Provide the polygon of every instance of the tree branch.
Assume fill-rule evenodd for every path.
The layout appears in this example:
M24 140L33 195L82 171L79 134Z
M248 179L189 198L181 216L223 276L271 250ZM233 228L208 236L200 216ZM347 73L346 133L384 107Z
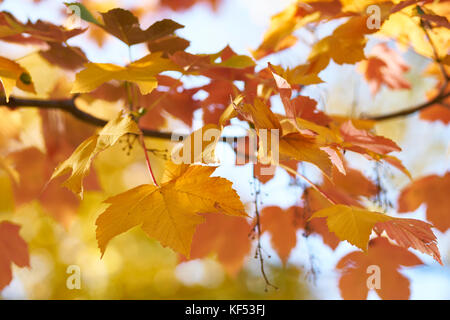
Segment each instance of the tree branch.
M27 108L50 109L61 110L70 114L81 121L97 126L102 127L107 124L107 120L101 119L94 116L81 110L76 107L74 99L59 99L53 100L33 99L10 97L7 103L5 97L0 97L0 106L4 106L11 109L22 108ZM180 134L173 135L175 134L172 132L163 132L156 130L141 128L141 130L146 137L160 138L161 139L172 140L173 136L186 137L186 135ZM236 142L240 139L245 137L231 136L225 136L221 138L221 141L229 143Z
M59 99L51 100L10 97L7 103L5 97L0 97L0 106L4 106L13 109L31 107L29 108L50 109L61 110L70 114L81 121L97 126L102 127L107 124L107 120L101 119L96 117L77 108L74 99ZM445 93L448 83L448 79L442 87L438 95L433 99L418 105L404 110L382 115L368 116L364 116L363 119L379 121L382 121L409 115L422 110L434 104L441 102L446 98L450 96L450 92ZM141 128L144 136L169 140L173 140L174 132L163 132L156 130ZM245 137L233 136L223 136L220 141L230 143L236 142ZM180 137L186 137L186 135L180 134L176 135Z
M431 28L427 22L422 19L420 21L420 25L432 49L434 57L434 62L438 64L444 79L444 83L441 88L437 96L429 101L414 107L399 111L388 114L375 116L368 116L364 118L366 119L378 121L382 121L396 118L409 115L422 110L434 104L442 102L446 97L450 96L450 92L446 93L447 87L449 83L449 76L446 71L445 67L439 57L437 49L428 31L428 28ZM444 106L447 107L447 105L443 103Z
M368 120L383 121L401 117L407 116L427 108L437 103L441 102L446 98L450 96L450 92L444 93L447 82L440 91L440 93L433 99L426 102L413 107L387 114L371 116L365 116L362 118Z

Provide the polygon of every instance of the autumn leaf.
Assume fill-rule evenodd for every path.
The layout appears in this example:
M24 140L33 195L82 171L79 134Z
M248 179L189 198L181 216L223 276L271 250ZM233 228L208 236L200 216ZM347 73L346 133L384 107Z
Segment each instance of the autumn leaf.
M436 105L429 107L420 112L420 119L426 120L429 121L439 121L446 125L450 124L450 111L447 107L439 105Z
M93 23L130 46L136 44L148 41L153 41L173 34L177 30L185 27L169 19L158 21L153 24L145 30L141 30L138 18L131 13L130 11L119 8L115 8L101 14L103 23L96 19L93 15L83 4L74 2L76 3L65 3L66 6L72 9L76 7L79 14L80 18L88 22Z
M448 30L441 32L430 32L429 35L434 45L434 49L430 44L425 35L423 27L421 25L421 20L417 13L416 6L411 6L390 15L388 20L381 26L380 32L381 34L397 40L397 42L401 44L406 43L414 49L414 51L429 58L434 59L434 51L435 49L439 59L444 58L448 53L448 47L449 43L448 36ZM443 3L437 3L435 4L431 4L427 7L433 8L434 6L439 10L443 10L445 16L446 5Z
M0 224L0 291L12 281L12 263L13 263L20 267L26 267L30 266L29 258L28 245L19 234L20 226L3 220Z
M292 34L295 30L309 23L316 22L336 14L340 11L341 5L338 1L295 1L284 10L271 18L269 29L265 34L263 41L257 49L252 53L255 58L260 59L270 54L292 47L297 42L297 38Z
M450 203L450 199L448 196L448 190L450 190L450 172L447 172L444 176L433 175L429 175L414 181L401 191L398 200L398 210L400 213L413 211L419 208L422 203L426 204L426 214L427 218L436 228L442 232L444 232L450 228L450 217L449 213Z
M78 73L73 87L70 93L86 93L92 91L104 83L113 80L117 80L133 82L137 84L142 94L145 95L149 93L157 87L157 82L156 75L163 71L176 70L180 69L169 60L161 57L162 53L158 52L146 56L132 63L125 67L107 63L90 63L86 64L86 68Z
M270 174L269 168L271 168L271 164L263 164L259 162L257 162L253 164L254 168L254 175L260 182L264 184L273 179L275 175L275 171L273 171L273 174ZM281 160L280 165L287 167L293 170L293 171L297 171L298 161L294 160ZM287 171L287 173L293 178L297 177L291 172ZM236 162L240 162L238 157ZM237 163L238 165L243 163Z
M250 236L252 227L248 221L240 217L231 216L217 213L208 213L203 215L206 221L199 225L196 230L192 241L190 259L195 259L204 258L216 254L218 260L224 267L227 272L232 275L236 275L241 269L246 260L244 259L249 255L251 248L251 238Z
M314 164L319 168L327 175L331 175L332 166L327 153L320 149L321 146L318 144L314 136L308 136L295 132L283 133L282 126L279 120L271 110L259 99L255 99L254 104L244 104L236 105L235 107L239 114L245 119L252 122L257 130L258 134L261 129L267 130L267 142L264 144L259 144L258 157L263 158L269 157L271 160L272 140L272 131L279 140L278 145L279 149L279 160L289 160L306 161ZM276 134L274 130L278 130L278 137Z
M333 177L332 181L325 179L320 186L322 190L326 193L328 197L336 203L351 206L363 208L362 202L364 198L370 198L376 195L379 191L376 185L359 171L349 167L345 163L345 175L334 166L332 175ZM331 206L331 203L319 193L315 190L309 188L307 193L304 197L304 200L307 201L307 206L313 211L317 211Z
M367 253L359 252L352 252L343 257L338 263L336 268L342 272L339 281L339 286L343 299L356 300L366 299L369 290L368 285L368 279L370 275L367 272L369 266L378 266L381 273L379 288L375 288L376 292L382 299L391 300L399 300L408 299L410 295L409 280L398 271L401 266L412 266L421 265L422 261L406 249L390 244L386 238L379 237L370 241Z
M64 5L70 9L80 15L78 16L85 21L96 24L97 25L102 25L82 3L74 2L65 2ZM76 12L75 8L79 9Z
M364 59L365 57L364 50L366 42L365 36L376 31L367 28L367 17L363 16L357 16L351 18L346 22L335 29L333 34L322 39L314 45L307 61L318 63L326 67L331 59L338 64L353 64Z
M340 132L345 142L349 145L347 149L357 152L363 153L367 150L380 154L386 154L395 151L401 151L401 149L396 143L389 139L381 136L377 136L365 130L357 129L350 120L343 124L340 128Z
M160 187L149 185L142 185L106 200L110 206L99 216L96 222L97 228L97 241L103 255L107 245L112 238L138 225L151 237L157 239L163 246L167 246L187 257L190 255L192 239L198 224L204 223L205 219L198 213L223 213L228 215L245 217L246 213L237 193L233 190L230 182L223 178L209 176L214 172L216 167L179 165L181 166L170 166Z
M218 125L208 124L195 131L184 139L177 153L172 152L172 161L174 161L175 157L186 164L192 164L196 162L205 163L205 164L218 162L215 156L215 149L220 137L222 131L220 129Z
M210 54L193 54L183 51L176 52L168 58L184 70L185 73L198 75L200 74L216 80L226 80L230 81L246 79L249 73L252 74L254 70L255 64L252 58L246 55L237 55L228 45L225 48L216 53Z
M66 46L62 44L55 42L48 42L49 50L41 51L40 55L44 58L50 63L58 66L65 69L71 70L75 70L81 68L84 64L88 62L87 58L81 49L77 47Z
M422 221L413 219L394 219L384 222L380 222L375 225L375 231L380 235L384 230L389 238L397 242L398 245L405 248L413 248L423 253L430 255L443 266L441 259L439 250L437 246L437 240L431 229L432 225Z
M372 95L376 94L380 89L382 84L386 85L389 89L410 89L411 87L410 83L405 78L405 73L409 70L409 66L404 61L400 55L383 43L378 45L373 48L367 60L360 63L359 68L363 73L369 85Z
M321 71L327 67L328 61L314 60L305 64L301 64L293 68L289 68L283 69L281 66L271 65L278 75L287 80L289 84L294 85L307 85L323 83L323 81L318 75Z
M163 52L163 57L166 57L179 51L184 51L190 45L189 41L183 38L179 37L175 35L170 35L147 42L147 47L150 52L159 52L159 51Z
M270 233L272 246L278 254L283 263L286 263L292 250L296 246L297 240L296 231L304 226L303 209L300 207L293 206L285 210L278 207L271 206L263 208L261 215L261 231Z
M51 178L52 179L70 173L69 178L62 184L70 190L81 197L83 196L83 180L89 171L90 166L94 158L97 154L113 145L125 134L132 134L139 135L140 131L136 123L129 115L125 115L121 112L117 117L108 122L105 126L99 133L94 135L87 139L81 144L77 148L70 157L59 165L55 170Z
M9 13L7 12L0 12L0 38L4 41L22 44L44 44L47 42L57 42L61 43L65 42L69 39L82 33L87 29L81 29L77 28L69 30L61 26L58 26L51 23L38 20L34 22L29 21L25 24L22 23Z
M218 123L222 114L225 110L230 104L230 96L234 98L239 91L232 81L224 80L213 80L208 84L199 88L199 89L205 91L209 96L200 103L203 113L203 120L205 124L214 123Z
M0 57L0 80L3 86L7 102L11 93L14 87L16 86L22 90L30 92L35 93L34 86L30 74L22 67L16 62L6 58Z
M346 240L350 243L358 247L364 251L367 251L369 238L376 223L388 221L392 219L392 217L376 212L374 212L364 209L343 205L334 205L332 206L318 211L313 214L310 219L321 217L326 217L329 230L337 235L342 241Z
M117 8L101 14L104 22L103 29L113 35L127 44L132 45L161 38L171 34L178 29L185 27L169 19L164 19L153 24L144 31L140 28L138 19L130 12L123 9Z

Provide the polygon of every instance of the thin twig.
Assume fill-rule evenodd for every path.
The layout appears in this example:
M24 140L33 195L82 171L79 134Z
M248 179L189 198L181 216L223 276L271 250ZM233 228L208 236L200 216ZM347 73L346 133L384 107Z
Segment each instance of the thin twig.
M69 113L77 119L95 126L102 127L107 124L108 121L94 116L81 110L76 107L74 99L59 99L51 100L37 99L19 98L11 96L8 103L5 97L0 97L0 106L4 106L13 110L17 108L27 108L50 109L60 110ZM180 137L187 137L187 135L181 134L176 134L172 132L164 132L156 130L141 128L144 136L149 137L170 140L175 136ZM246 139L242 136L223 136L220 141L228 143L236 142L241 139Z
M255 196L254 202L255 208L256 221L257 239L257 251L256 253L260 261L260 265L261 273L265 281L266 285L265 292L269 286L275 289L279 289L271 283L268 278L265 271L264 266L264 260L262 255L261 238L261 231L260 216L258 204L260 192L260 186L256 177L255 172L255 167L253 164L253 180Z
M434 62L438 64L441 72L444 79L444 82L440 89L438 94L432 99L426 102L410 108L387 114L375 116L367 116L363 118L365 119L378 121L382 121L410 115L427 108L437 103L441 103L446 106L442 101L446 98L450 96L450 92L446 92L448 84L450 79L440 58L436 47L427 29L426 22L421 18L421 27L424 32L427 39L432 49L434 58Z
M329 201L330 203L335 204L337 203L329 197L322 189L307 178L303 175L287 166L280 163L281 164L278 164L280 167L297 176L301 178L310 184L312 188L313 188L317 191Z

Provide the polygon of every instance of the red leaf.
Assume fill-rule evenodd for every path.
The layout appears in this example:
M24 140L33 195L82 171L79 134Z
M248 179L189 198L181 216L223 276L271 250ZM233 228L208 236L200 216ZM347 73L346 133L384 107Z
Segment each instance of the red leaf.
M20 226L6 221L0 222L0 291L9 284L12 279L12 273L11 264L13 263L20 267L25 267L29 266L29 258L28 245L19 234Z
M366 253L359 251L352 252L342 258L335 267L342 272L339 282L339 286L343 299L357 300L366 299L369 290L367 282L371 274L367 272L369 266L379 267L380 275L380 288L375 290L382 299L391 300L401 300L408 299L410 295L409 282L408 278L399 273L400 266L413 266L422 264L422 261L407 249L390 244L386 238L379 237L370 241L368 252Z
M390 221L380 222L375 225L375 231L380 234L385 231L390 239L396 241L399 246L407 248L413 248L421 252L431 256L443 266L437 245L437 240L431 229L432 225L420 220L412 219L396 219Z
M432 175L424 177L413 182L402 191L398 199L398 212L409 212L418 209L421 204L425 203L427 206L426 212L427 218L434 226L442 232L444 232L450 228L450 199L449 195L450 185L450 172L447 172L444 176Z
M282 211L280 207L273 206L269 207L265 207L261 213L261 228L262 232L269 232L271 236L271 241L272 245L278 254L283 263L286 263L293 248L296 246L297 240L296 234L297 230L304 227L303 208L294 206Z

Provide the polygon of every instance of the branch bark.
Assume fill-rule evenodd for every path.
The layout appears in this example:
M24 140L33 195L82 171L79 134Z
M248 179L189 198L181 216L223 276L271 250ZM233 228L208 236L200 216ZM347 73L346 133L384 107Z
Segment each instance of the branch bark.
M94 116L79 109L75 103L75 99L59 99L51 100L10 97L7 103L5 97L0 97L0 106L4 106L11 109L22 108L54 109L63 111L68 113L80 120L91 124L97 126L101 127L105 125L107 121ZM450 92L446 92L447 80L436 97L426 102L410 108L383 115L366 116L362 118L369 120L382 121L410 115L414 113L422 110L434 104L441 102L446 98L450 96ZM149 137L171 140L174 134L171 132L163 132L156 130L141 128L144 136ZM232 136L225 136L220 139L226 143L235 142L244 137ZM176 135L180 137L185 135Z
M413 107L398 111L391 113L380 115L366 116L362 118L369 120L383 121L401 117L407 116L427 108L437 103L443 102L444 99L450 96L450 92L445 93L445 88L448 84L445 84L438 95L434 98L426 102Z
M53 100L33 99L10 97L7 103L5 97L0 97L0 106L4 106L10 109L23 108L28 108L49 109L60 110L68 113L80 120L95 126L103 127L107 122L107 120L101 119L83 111L78 108L77 107L74 99L59 99ZM150 137L171 140L174 135L174 132L163 132L156 130L141 128L141 130L146 137ZM235 142L244 137L232 136L225 136L221 138L223 142ZM175 136L181 137L186 135L178 134Z

